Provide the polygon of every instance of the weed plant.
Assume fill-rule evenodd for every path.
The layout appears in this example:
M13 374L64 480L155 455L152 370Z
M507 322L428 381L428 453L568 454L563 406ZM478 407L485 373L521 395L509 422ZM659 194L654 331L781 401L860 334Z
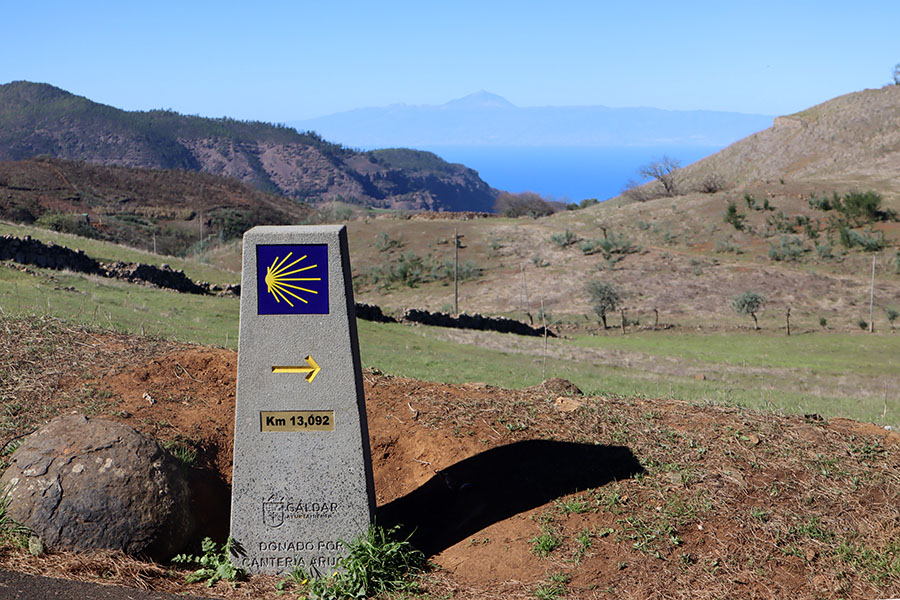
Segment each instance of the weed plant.
M291 573L290 578L300 589L300 593L311 600L337 600L367 597L400 592L414 592L419 588L413 576L425 568L425 555L413 547L407 539L396 540L398 527L385 529L373 523L364 534L350 543L343 542L348 554L338 560L337 569L328 577L316 577L304 568L298 566Z
M245 574L242 569L233 565L230 558L234 548L234 541L230 538L220 547L208 537L202 541L201 547L202 555L179 554L172 559L173 563L184 565L197 565L201 567L186 576L186 582L190 583L207 580L207 587L211 587L219 580L234 582L243 578Z

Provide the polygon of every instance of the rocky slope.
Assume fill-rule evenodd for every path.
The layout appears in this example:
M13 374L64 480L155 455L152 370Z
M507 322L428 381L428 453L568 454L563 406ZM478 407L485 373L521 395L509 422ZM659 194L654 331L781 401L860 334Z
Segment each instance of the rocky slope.
M301 133L286 127L254 122L186 116L170 111L129 112L93 102L47 84L16 82L0 86L0 160L20 160L41 155L120 166L199 171L236 178L259 189L314 203L335 200L377 207L441 210L491 210L497 193L474 172L462 165L446 163L430 153L411 152L416 164L412 169L393 160L331 144L312 132Z

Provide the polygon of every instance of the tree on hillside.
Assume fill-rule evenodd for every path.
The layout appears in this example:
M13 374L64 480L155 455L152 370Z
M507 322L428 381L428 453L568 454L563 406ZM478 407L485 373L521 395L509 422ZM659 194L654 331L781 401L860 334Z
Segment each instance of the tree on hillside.
M524 192L516 194L507 192L501 192L497 198L495 205L495 211L503 216L515 218L522 216L530 216L534 218L552 214L556 212L556 208L538 194L533 192Z
M591 307L600 318L605 329L609 328L606 319L607 314L615 311L621 300L621 295L617 287L611 284L597 279L589 281L586 286L586 290L589 294Z
M677 171L681 166L679 161L664 155L661 159L639 168L640 175L654 179L660 183L666 196L675 196L678 192L678 182Z
M732 307L739 315L748 315L753 318L755 329L759 330L758 320L756 315L762 309L766 302L766 298L761 294L748 290L737 296L732 299Z
M896 85L900 85L900 63L896 64L893 70L893 76L894 84Z

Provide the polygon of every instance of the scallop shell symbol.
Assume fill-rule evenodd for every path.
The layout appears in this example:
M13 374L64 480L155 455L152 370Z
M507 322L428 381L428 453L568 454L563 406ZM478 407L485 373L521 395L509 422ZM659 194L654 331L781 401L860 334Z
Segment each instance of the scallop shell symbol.
M267 292L272 294L275 300L280 303L283 299L290 307L295 307L288 296L307 304L308 300L297 294L302 292L318 295L318 291L297 285L292 282L321 281L321 277L291 277L291 276L316 268L316 264L301 267L291 270L295 266L306 259L307 255L302 256L289 264L285 264L291 257L294 252L290 252L282 259L276 256L271 266L267 267L266 275L264 280L267 287Z

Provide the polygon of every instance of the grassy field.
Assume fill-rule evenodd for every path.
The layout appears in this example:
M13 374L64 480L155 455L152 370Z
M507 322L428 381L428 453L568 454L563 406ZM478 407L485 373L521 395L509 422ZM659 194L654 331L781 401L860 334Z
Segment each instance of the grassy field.
M875 334L820 331L791 336L736 330L714 333L689 330L632 332L549 340L545 349L543 340L511 335L359 322L362 364L393 374L440 382L481 382L513 389L539 384L544 376L568 378L589 394L674 398L691 402L736 405L768 410L838 416L900 426L900 401L897 376L900 371L900 334L885 332ZM7 266L0 269L0 310L12 314L51 314L68 322L237 349L239 299L183 294L92 276L38 269L31 274ZM150 255L111 244L34 230L30 235L85 249L90 255L112 260L168 261L192 276L222 283L237 280L237 273L214 269L203 264ZM23 236L23 227L0 230Z
M390 373L443 382L482 382L515 389L541 383L542 377L561 377L576 383L585 393L677 399L697 403L715 403L791 413L816 413L826 417L840 416L896 426L900 423L900 404L896 375L900 370L900 335L816 334L790 337L735 332L726 334L689 334L658 332L548 340L545 360L542 339L481 332L456 332L439 328L360 323L362 363Z

